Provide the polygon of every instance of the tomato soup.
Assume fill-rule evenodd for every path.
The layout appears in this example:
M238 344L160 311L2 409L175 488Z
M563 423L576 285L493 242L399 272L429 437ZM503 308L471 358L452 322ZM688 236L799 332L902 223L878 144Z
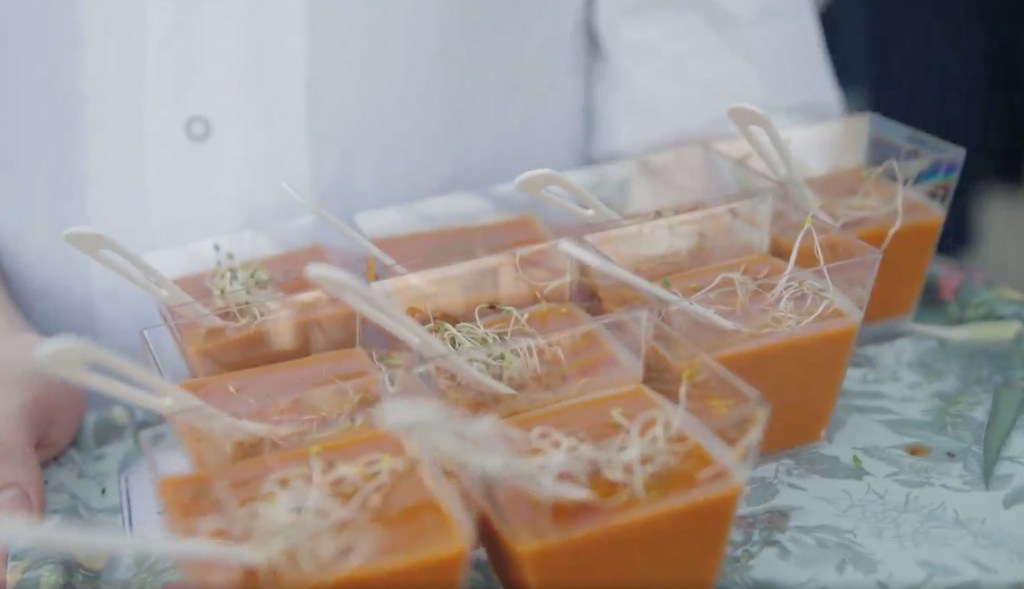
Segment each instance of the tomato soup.
M357 348L319 354L293 361L185 381L180 385L214 407L239 418L280 427L283 433L271 436L249 435L239 436L215 429L195 411L171 419L178 436L196 468L204 469L310 443L319 437L337 435L361 424L364 412L376 405L382 390L381 362L390 363L392 358L376 358L366 351Z
M824 209L840 224L840 228L867 243L883 250L869 303L864 314L865 324L907 317L913 312L927 277L927 272L946 217L944 210L911 187L900 189L897 184L862 167L806 179L808 186L818 194ZM792 251L797 229L790 226L773 236L772 251L777 256L788 257ZM803 242L798 255L798 262L807 267L818 265L812 244ZM828 247L828 235L822 237L822 244Z
M758 390L771 405L772 410L762 448L765 453L777 452L820 440L829 423L855 343L860 321L858 312L836 288L832 293L822 279L799 269L785 277L786 264L777 258L760 255L666 277L660 281L662 285L743 328L732 329L712 324L683 308L669 310L665 319L672 328L737 376ZM686 369L677 360L655 349L649 356L653 369L664 371L670 376ZM783 289L776 290L784 279Z
M175 281L186 293L216 313L221 320L219 324L188 319L175 308L163 309L161 314L173 331L176 342L193 377L203 377L288 360L355 345L357 326L356 316L346 305L318 289L304 277L304 268L311 262L335 262L323 246L316 245L248 262L228 261L210 272L188 276Z
M538 246L506 252L375 282L372 287L394 306L425 322L433 315L470 319L481 306L494 305L522 308L541 302L566 302L573 299L573 290L579 283L575 265L552 247Z
M352 347L357 344L359 328L358 316L344 303L318 289L275 299L254 311L255 316L244 319L235 320L225 315L225 322L219 325L207 325L197 321L184 321L173 324L171 328L176 331L176 340L193 377L203 377L300 358L322 352Z
M289 251L251 261L237 261L236 266L240 272L259 270L266 274L269 288L278 293L289 294L306 291L315 288L304 276L303 271L306 265L315 262L331 262L330 256L320 244L307 247ZM206 272L175 279L175 284L197 301L207 300L212 294L210 282L212 272Z
M679 431L668 436L668 449L658 456L668 459L641 480L641 492L610 478L600 468L588 475L589 485L597 500L579 503L541 501L517 489L503 487L490 490L481 534L485 547L504 588L511 589L578 587L713 587L726 547L727 538L743 482L713 458L713 453L696 440ZM625 428L645 412L668 410L665 402L646 388L636 386L605 394L583 397L512 418L511 423L530 432L555 431L586 444L607 444L629 432Z
M372 430L347 439L241 462L218 471L162 478L157 485L166 527L176 535L212 537L251 546L266 553L266 564L257 568L215 564L189 564L182 570L193 586L221 589L344 589L384 587L462 588L473 544L472 521L458 501L438 498L459 496L453 489L438 487L446 481L426 480L406 454L398 439Z
M407 270L413 272L432 268L544 242L553 238L552 232L531 215L521 215L490 222L467 226L462 226L384 237L372 240L375 245L390 256Z
M565 303L543 303L522 309L495 307L476 319L429 324L428 328L473 367L510 386L516 394L503 394L484 389L476 382L457 376L438 363L428 366L435 385L450 403L474 413L486 413L508 416L597 389L639 382L642 378L641 357L616 340L613 321L596 320L579 307ZM481 343L480 347L470 347L463 343L471 338Z

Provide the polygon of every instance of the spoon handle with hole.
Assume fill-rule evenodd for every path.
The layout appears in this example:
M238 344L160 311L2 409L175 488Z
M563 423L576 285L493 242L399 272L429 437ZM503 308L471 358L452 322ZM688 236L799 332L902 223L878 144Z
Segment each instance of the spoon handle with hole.
M808 212L822 214L821 202L798 174L791 151L773 121L761 110L749 105L734 105L728 109L728 117L772 175L786 186L808 208ZM761 130L768 139L768 146L754 132L755 128Z
M208 325L219 325L223 322L169 279L131 250L105 233L87 227L74 227L66 230L63 235L66 243L83 254L117 274L167 307L173 307L188 319L198 321Z
M549 169L537 169L525 172L517 177L514 182L517 189L532 196L545 203L575 215L585 220L598 221L606 221L622 219L620 215L607 206L602 200L592 193L563 175ZM584 207L572 202L559 194L552 189L560 189L570 194L586 206Z
M96 344L71 336L57 336L42 342L36 349L35 355L37 366L46 373L91 391L167 416L190 410L203 411L219 420L236 428L254 433L273 431L271 426L239 419L204 402L191 393L163 379L153 372Z

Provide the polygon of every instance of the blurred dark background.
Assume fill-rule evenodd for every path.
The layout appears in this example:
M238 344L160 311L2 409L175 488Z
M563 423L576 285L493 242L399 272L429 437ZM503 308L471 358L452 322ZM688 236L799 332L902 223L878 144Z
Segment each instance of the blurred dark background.
M940 253L960 256L977 244L978 200L990 186L1020 186L1024 154L1024 0L830 0L822 12L823 25L838 77L847 93L852 110L872 110L966 147L969 154L940 245Z

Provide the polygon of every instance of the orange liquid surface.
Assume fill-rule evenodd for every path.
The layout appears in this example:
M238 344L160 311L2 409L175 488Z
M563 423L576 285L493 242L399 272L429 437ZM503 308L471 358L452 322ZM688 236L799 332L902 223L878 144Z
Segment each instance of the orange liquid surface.
M275 291L285 294L300 292L314 288L303 275L303 270L307 264L314 262L326 262L330 261L328 254L322 246L315 245L305 248L289 251L257 260L267 271L271 279L272 286ZM212 294L207 284L210 273L201 273L179 278L173 282L194 299L200 301L208 299Z
M570 299L577 282L572 265L552 248L538 246L530 249L500 253L485 257L376 282L372 287L394 305L425 324L432 317L453 317L459 320L471 320L479 307L493 304L521 308L543 301L552 302L564 302Z
M945 212L912 189L905 189L903 197L903 216L883 252L868 305L864 314L865 324L907 317L913 312L927 277L927 273L945 218ZM895 204L897 189L895 184L885 179L876 179L865 189L867 180L863 167L806 180L808 185L820 195L828 210L829 200L838 201L869 190ZM897 221L896 210L889 210L877 215L845 223L842 228L870 245L881 248ZM788 257L792 251L794 235L774 235L772 250L776 255ZM817 262L810 247L802 246L798 261L805 266L814 266Z
M281 300L285 308L279 308L259 321L213 327L205 327L193 322L178 325L179 344L193 377L204 377L296 359L322 352L352 347L357 343L358 317L347 305L320 291L310 291Z
M528 215L521 215L489 223L406 234L375 239L373 243L408 270L414 272L548 241L553 234L536 219Z
M357 564L347 567L330 559L311 569L300 570L280 565L270 565L260 570L212 564L197 564L184 567L185 574L195 586L222 589L348 589L368 587L420 587L461 588L472 542L464 526L465 514L450 514L414 468L408 468L396 474L381 496L381 501L368 515L372 530L373 550ZM307 450L299 450L246 461L216 472L162 478L157 486L167 528L180 535L195 535L201 520L219 522L226 529L232 514L231 503L225 502L225 496L243 502L254 498L260 485L269 474L288 468L308 468L311 453ZM360 436L321 445L316 455L327 463L352 460L370 453L385 453L398 457L403 455L402 445L395 438L368 430ZM267 539L233 537L225 531L209 534L230 541L259 542Z
M339 435L358 424L362 414L377 403L381 388L380 369L367 352L360 348L318 354L303 359L182 382L181 386L215 407L235 416L254 421L297 428L293 434L277 437L250 436L243 439L228 439L212 431L208 421L196 422L202 416L195 412L172 419L177 434L197 469L216 468L225 464L309 443L326 435Z
M685 215L658 218L643 222L628 223L608 230L592 232L584 237L587 241L615 263L646 279L650 280L727 260L749 255L755 247L749 236L736 238L736 232L751 233L750 223L736 221L733 209L723 210L708 210L706 215L696 217ZM602 282L609 282L600 273L592 272L593 278L600 289Z
M723 329L695 319L681 311L674 312L668 321L685 337L739 377L752 385L771 405L771 415L762 446L762 452L771 453L818 441L827 427L842 384L858 330L858 321L838 307L834 306L806 325L785 329L763 331L754 334ZM668 277L669 286L685 296L692 296L710 284L723 272L740 272L745 276L762 277L778 276L785 271L785 262L769 256L758 256ZM726 283L713 294L695 299L705 305L711 302L722 307L717 310L723 317L748 325L757 325L763 317L758 311L731 313L725 309L736 307L737 293ZM663 370L678 373L681 368L672 359L654 354L651 360L664 362ZM761 300L760 309L774 308L775 304ZM752 297L747 303L750 308L759 306L758 300ZM775 282L766 282L765 289L770 290ZM816 303L808 315L818 308Z
M713 587L742 485L717 465L698 443L679 453L677 464L647 480L645 498L609 499L623 490L605 480L593 479L592 490L609 501L585 504L545 503L511 488L494 489L481 537L505 589L589 587ZM546 426L596 441L622 432L609 415L619 410L627 419L660 405L653 393L639 386L612 394L590 396L520 416L511 420L520 427Z
M238 318L225 311L222 318L235 324L218 327L205 327L194 321L187 321L172 308L166 316L176 322L177 342L193 376L204 377L299 358L320 352L355 346L356 316L347 306L319 291L304 278L303 271L308 262L332 261L323 246L315 245L258 260L266 267L275 291L282 296L273 302L275 308L257 323L238 323ZM207 285L208 273L185 277L174 282L199 301L209 305L212 295Z
M449 402L473 413L490 413L505 416L513 415L601 388L611 388L640 382L642 375L639 359L629 357L629 352L616 345L607 329L600 326L582 309L574 305L558 303L544 303L520 310L531 332L526 332L521 328L515 329L513 337L535 341L536 364L526 360L520 361L521 370L508 372L507 376L491 375L512 387L518 394L504 395L481 389L477 383L457 378L438 365L433 372ZM482 325L492 329L505 331L514 319L504 311L483 318ZM522 354L528 353L523 346Z

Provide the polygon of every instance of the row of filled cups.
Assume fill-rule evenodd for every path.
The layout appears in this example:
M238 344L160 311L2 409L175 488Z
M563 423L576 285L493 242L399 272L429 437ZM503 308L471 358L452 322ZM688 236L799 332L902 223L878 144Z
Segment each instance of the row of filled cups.
M319 239L284 251L262 236L204 244L208 254L175 279L101 234L79 231L68 236L84 252L112 251L127 259L159 299L165 323L143 331L144 348L160 375L135 368L86 342L67 340L46 347L40 358L52 372L167 415L193 471L159 478L167 530L177 536L209 538L244 548L231 556L184 566L191 581L203 586L303 587L420 584L459 587L478 539L506 587L606 586L712 586L747 469L758 453L774 453L819 440L828 422L862 323L879 324L907 318L913 311L945 214L943 206L962 160L962 152L871 114L789 132L790 147L813 135L816 152L802 155L804 168L827 170L804 178L772 169L770 156L760 161L779 182L760 177L732 142L680 148L579 173L533 172L515 184L536 200L502 189L417 203L401 212L364 214L360 229L427 220L401 235L360 235L346 222L316 207L302 227L323 225L354 242L338 249ZM96 372L115 373L142 386L115 387ZM473 211L472 221L452 223L462 210Z

